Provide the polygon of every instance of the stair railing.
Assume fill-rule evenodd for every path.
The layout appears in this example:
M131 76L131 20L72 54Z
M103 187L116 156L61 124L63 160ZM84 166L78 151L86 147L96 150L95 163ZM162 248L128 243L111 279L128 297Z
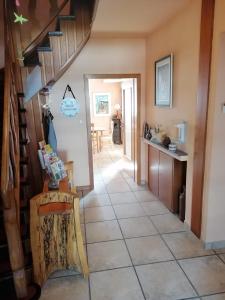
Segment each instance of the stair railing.
M10 263L13 274L14 284L16 292L18 298L26 297L27 293L27 286L24 265L24 260L22 244L20 235L19 216L19 187L20 183L19 150L19 129L18 112L17 91L18 85L17 70L17 66L14 59L14 53L11 33L7 18L7 0L5 0L4 14L5 28L5 69L4 84L3 119L2 144L1 185L1 195L3 206L4 225L8 244Z

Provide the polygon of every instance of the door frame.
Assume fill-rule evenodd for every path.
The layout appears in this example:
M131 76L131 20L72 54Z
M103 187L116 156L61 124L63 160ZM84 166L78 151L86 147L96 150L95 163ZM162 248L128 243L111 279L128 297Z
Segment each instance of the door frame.
M93 163L92 149L91 134L91 126L90 103L91 100L89 96L89 79L121 79L125 78L136 79L136 97L134 97L134 111L132 121L133 121L134 135L134 173L135 177L134 179L137 184L141 184L141 177L140 148L140 134L141 136L140 129L140 114L141 92L141 74L124 74L118 73L120 74L84 74L84 85L85 95L86 117L87 138L88 146L89 168L89 174L90 186L92 190L94 187Z

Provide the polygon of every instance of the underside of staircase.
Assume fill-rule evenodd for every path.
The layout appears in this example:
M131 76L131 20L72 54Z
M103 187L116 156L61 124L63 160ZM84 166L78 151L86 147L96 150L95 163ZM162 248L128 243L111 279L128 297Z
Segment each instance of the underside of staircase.
M42 110L52 86L65 72L83 49L90 36L94 10L96 2L92 0L61 1L61 5L46 25L25 48L23 25L15 24L12 18L12 12L18 9L13 0L5 1L5 41L6 59L5 70L0 70L0 84L1 126L0 130L1 173L0 222L0 293L2 299L19 299L26 296L30 299L28 285L32 280L32 259L30 250L29 217L29 198L42 191L43 178L37 153L38 147L38 142L44 139L44 134L42 120ZM28 102L24 102L28 88L29 77L33 76L34 70L38 70L41 81L37 91ZM21 277L18 278L18 271ZM23 274L27 274L25 279Z

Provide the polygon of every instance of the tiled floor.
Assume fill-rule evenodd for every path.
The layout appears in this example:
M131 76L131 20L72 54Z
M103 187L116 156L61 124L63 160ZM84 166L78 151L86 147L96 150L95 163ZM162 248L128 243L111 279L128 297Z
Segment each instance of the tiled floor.
M122 152L120 147L107 145L101 153L95 155L94 163L95 183L95 190L81 200L81 222L84 223L83 230L91 275L88 279L84 279L76 273L71 271L64 271L53 275L43 287L41 300L166 300L191 299L214 300L225 300L225 249L218 251L203 250L200 242L177 217L172 214L143 186L138 186L133 182L131 166L125 159L121 159Z

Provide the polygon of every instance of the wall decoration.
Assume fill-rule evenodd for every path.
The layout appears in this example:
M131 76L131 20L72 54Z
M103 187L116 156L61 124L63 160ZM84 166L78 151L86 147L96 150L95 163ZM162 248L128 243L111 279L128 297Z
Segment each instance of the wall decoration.
M64 93L63 99L60 106L60 111L67 117L75 117L80 111L80 105L73 92L72 91L71 87L68 84L67 86ZM72 97L65 97L67 92L70 92L72 95Z
M20 23L21 25L26 22L28 22L28 18L27 20L26 18L22 16L22 13L20 16L18 15L14 12L14 14L15 18L14 23Z
M161 59L156 61L155 64L155 106L164 107L172 107L172 86L173 60L173 56L171 53L171 55L164 57Z
M111 94L109 93L93 93L94 112L94 114L97 116L107 116L111 115Z

